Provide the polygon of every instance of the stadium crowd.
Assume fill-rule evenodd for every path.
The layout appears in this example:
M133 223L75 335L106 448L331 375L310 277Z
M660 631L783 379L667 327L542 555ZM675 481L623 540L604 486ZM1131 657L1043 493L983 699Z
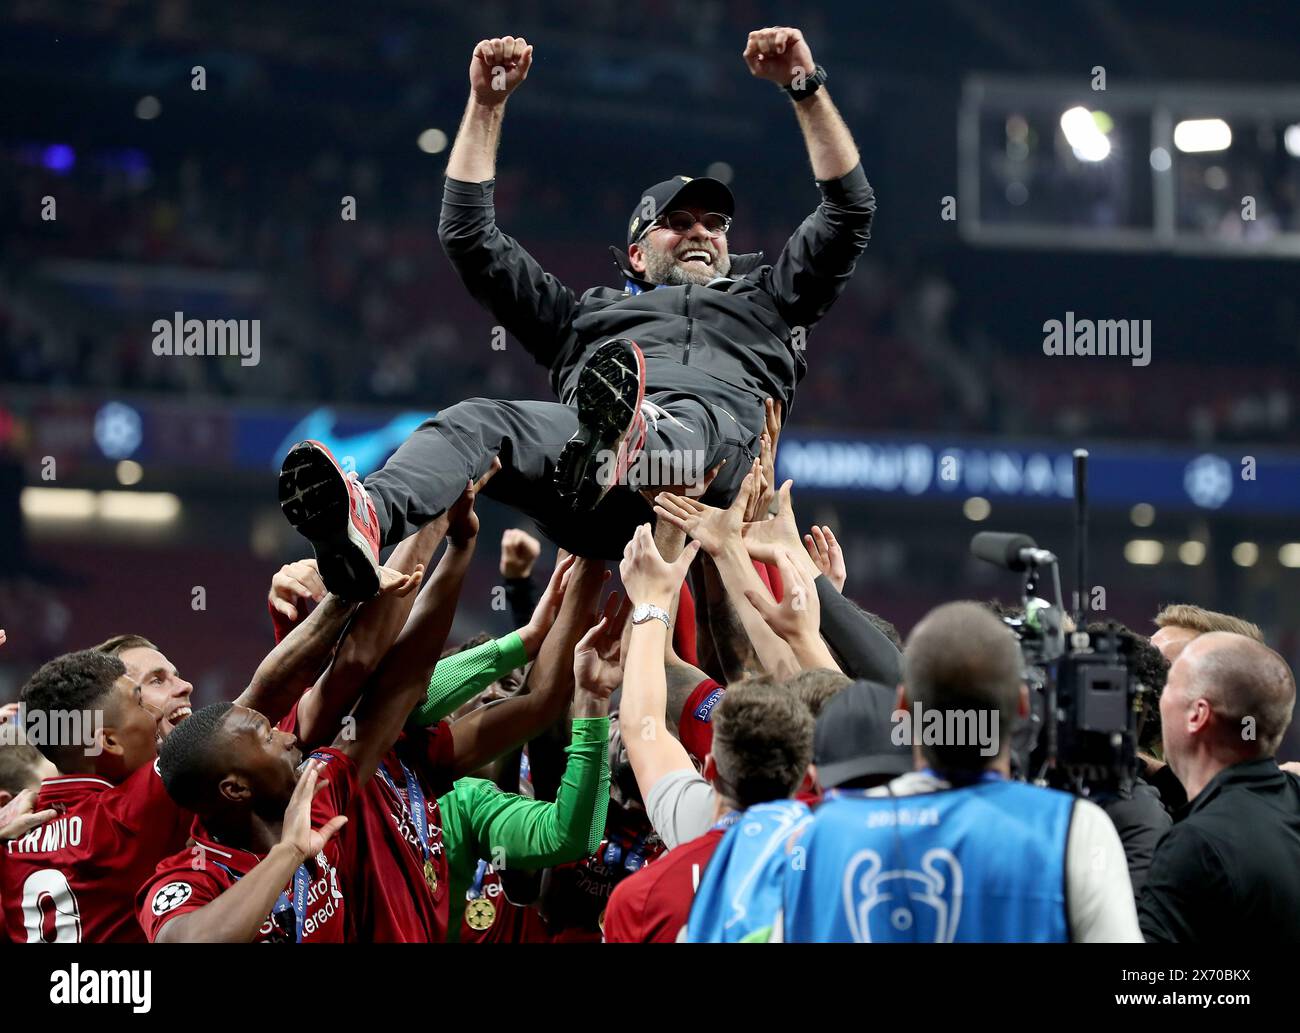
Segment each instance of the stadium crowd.
M187 393L260 402L326 398L349 405L437 406L483 391L499 397L548 397L544 371L503 357L491 348L491 325L457 289L436 239L436 178L397 173L326 150L288 164L187 154L172 168L117 170L84 160L64 172L42 167L40 154L0 148L0 190L19 212L39 212L41 196L58 196L68 219L53 231L34 216L11 235L11 255L0 263L0 329L17 345L0 355L0 376L7 384L160 394ZM1291 401L1297 392L1296 365L1262 353L1242 367L1194 356L1162 360L1163 388L1147 393L1125 370L1089 365L1067 379L1045 373L1001 327L988 326L944 270L948 258L923 263L887 253L864 256L837 313L827 319L818 337L819 364L826 374L805 384L809 426L888 431L935 430L1023 434L1028 432L1201 441L1295 441L1300 424ZM178 271L191 275L226 273L277 285L275 302L263 305L263 360L254 377L231 366L144 362L128 307L149 298L166 311L169 296L155 293L152 280ZM498 187L497 209L544 264L565 282L579 283L604 267L577 259L567 232L585 219L617 226L623 202L614 191L581 196L562 190L525 164ZM139 277L113 306L87 285L47 282L42 270L72 262L125 264ZM740 220L736 239L757 247L778 239L798 211L783 204ZM358 197L362 224L323 221L315 200L331 191ZM871 405L863 407L853 374L865 360L877 373ZM357 341L368 341L373 361L355 364ZM251 182L274 186L250 193Z
M0 354L0 378L9 384L92 391L205 394L217 398L439 408L484 390L499 397L549 397L541 371L500 357L490 346L492 327L454 287L437 241L437 156L416 151L417 126L448 124L460 89L458 47L478 13L444 2L342 28L327 10L212 18L184 3L159 4L157 12L113 4L90 18L80 4L42 0L21 5L11 61L28 75L52 74L69 83L68 123L112 82L126 111L147 87L162 93L164 113L131 148L103 141L78 146L24 127L0 137L0 195L10 216L0 257L0 331L16 345ZM897 237L863 259L837 310L818 331L819 376L804 385L808 426L873 431L938 431L1209 441L1297 441L1297 310L1285 302L1257 314L1256 331L1225 351L1217 324L1176 330L1175 312L1150 311L1170 333L1161 340L1160 391L1114 366L1078 366L1065 378L1040 364L1042 314L1018 323L981 278L984 263L1034 298L1036 269L992 265L950 241L914 244ZM594 132L581 103L598 93L619 119L647 117L643 95L668 89L727 124L753 127L755 106L743 83L697 60L755 17L751 4L671 3L633 11L588 2L564 6L529 5L517 17L546 25L551 57L535 116L495 196L501 219L566 284L614 276L602 247L592 255L588 226L616 227L625 216L625 197L610 183L562 175L545 161L558 132L575 148ZM252 306L264 322L263 364L252 374L217 365L144 362L134 342L144 312L168 309L178 280L220 311ZM740 212L733 236L745 249L772 248L799 217L800 170L764 170L761 145L699 119L672 125L678 152L728 156L737 188L764 187L765 203ZM807 27L839 61L836 96L858 126L891 116L880 85L849 60L873 40L868 27L809 10ZM929 19L899 11L891 33L912 19L937 72L981 43L966 33L938 38ZM130 61L104 69L94 59L107 48L152 35L161 69L150 79ZM193 112L187 71L197 62L210 72L202 117ZM906 48L883 48L869 66L910 77ZM67 267L106 267L111 278L80 283ZM582 160L617 173L620 162L596 149ZM864 363L874 370L868 405L854 376ZM258 100L270 91L295 114L280 118ZM338 197L357 199L356 221L338 220ZM633 161L645 163L652 143L623 140ZM41 197L59 198L59 219L42 220ZM1143 304L1154 306L1164 291L1152 280ZM641 44L629 55L619 41L627 32ZM365 342L371 362L356 364L357 342ZM980 54L981 67L997 67L993 52Z
M608 565L561 552L549 578L539 578L540 541L510 529L500 541L500 590L519 630L446 645L462 583L479 542L475 498L494 467L447 512L396 547L382 569L380 595L356 605L328 593L313 559L276 571L267 598L276 644L236 699L192 711L183 658L133 633L49 660L5 710L0 761L0 900L7 939L18 942L231 942L1134 941L1222 942L1300 939L1300 776L1275 758L1296 700L1293 674L1251 622L1184 604L1163 608L1150 639L1130 631L1143 701L1137 777L1114 792L1071 793L1032 784L1013 761L1013 738L1031 709L1012 607L959 600L931 611L903 642L891 623L841 595L847 560L829 526L799 534L789 483L775 488L776 407L764 449L730 508L710 507L686 492L649 493L657 519L639 528L618 566L622 589L607 591ZM992 716L992 738L920 734L924 713ZM639 604L662 608L664 619L629 620Z

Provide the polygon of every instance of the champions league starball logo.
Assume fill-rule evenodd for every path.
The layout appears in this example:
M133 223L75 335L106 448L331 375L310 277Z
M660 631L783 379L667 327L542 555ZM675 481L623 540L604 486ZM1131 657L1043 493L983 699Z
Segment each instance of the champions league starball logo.
M1188 463L1184 476L1184 487L1191 500L1200 507L1210 509L1220 508L1231 497L1233 489L1232 469L1228 461L1217 455L1203 454Z
M843 881L843 904L848 925L854 942L952 942L956 933L961 910L962 869L955 855L947 849L934 848L921 857L920 871L905 869L884 871L881 856L871 848L860 851L848 862Z
M192 887L186 882L172 882L160 889L155 895L152 902L151 909L154 915L161 916L168 913L185 903L192 896Z
M132 455L139 447L143 439L142 419L138 411L125 403L112 401L105 404L97 411L94 422L94 435L96 443L108 459L123 459Z

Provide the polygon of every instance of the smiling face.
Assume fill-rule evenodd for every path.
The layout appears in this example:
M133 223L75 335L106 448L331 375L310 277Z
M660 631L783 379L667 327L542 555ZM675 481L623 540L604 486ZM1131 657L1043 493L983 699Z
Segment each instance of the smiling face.
M180 677L174 665L157 649L142 647L124 649L118 654L127 670L127 676L140 684L144 705L158 716L159 737L166 737L174 727L190 715L193 685Z
M295 788L302 756L295 736L277 729L258 711L236 705L231 707L222 722L222 756L228 759L218 787L219 794L230 802L250 806L254 811L273 818L280 817Z
M680 233L658 224L629 249L628 255L633 270L651 283L671 286L702 285L729 274L731 263L725 232L712 237L699 220L707 214L705 209L687 206L678 209L675 205L674 210L685 210L695 216L696 220L689 230Z

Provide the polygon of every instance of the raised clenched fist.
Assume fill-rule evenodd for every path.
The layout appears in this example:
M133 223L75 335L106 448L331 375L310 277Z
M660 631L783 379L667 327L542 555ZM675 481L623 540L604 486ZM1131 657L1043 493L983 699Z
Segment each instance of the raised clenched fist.
M799 29L788 27L770 27L750 32L743 55L750 72L756 77L774 82L783 87L789 87L796 81L812 75L816 66L809 47Z
M480 41L474 49L469 71L472 94L479 103L490 106L502 104L507 98L525 79L531 66L533 49L522 37L509 36Z
M504 533L501 541L500 574L509 579L529 577L533 567L541 552L540 542L536 538L517 528L509 528Z

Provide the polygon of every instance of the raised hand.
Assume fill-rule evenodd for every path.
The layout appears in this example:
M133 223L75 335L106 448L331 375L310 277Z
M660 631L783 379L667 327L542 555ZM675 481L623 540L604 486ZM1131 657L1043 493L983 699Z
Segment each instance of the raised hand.
M491 465L482 477L476 482L467 481L465 489L455 503L448 509L448 523L447 536L453 545L460 548L464 547L477 536L480 526L479 519L473 508L477 495L487 483L502 468L499 457L494 457Z
M318 760L309 760L299 779L285 811L282 828L281 842L287 844L303 859L315 856L348 821L346 816L336 815L319 829L312 829L311 813L314 797L318 791L328 785L328 780L318 780L320 772L324 766Z
M300 617L300 607L307 601L320 602L327 592L314 558L308 558L284 565L273 577L268 595L268 600L270 607L293 623Z
M725 509L709 506L694 498L663 493L656 497L655 513L688 535L711 556L716 556L734 539L740 535L746 513L757 489L760 476L759 460L756 459L750 471L746 476L731 506Z
M811 559L838 591L842 592L847 578L847 573L842 550L831 529L827 526L818 527L814 525L810 534L804 535L804 544Z
M663 559L654 541L649 523L638 527L626 548L619 568L625 592L634 604L648 603L667 608L675 594L679 592L687 571L701 545L698 540L689 544L675 562L670 564Z
M799 550L801 542L792 507L791 492L793 481L787 480L777 492L778 508L774 517L745 523L742 529L743 541L751 557L762 562L776 562L776 547Z
M785 548L778 548L776 555L776 562L781 575L784 592L782 603L777 603L764 591L746 589L745 595L771 629L798 650L798 645L818 640L820 624L820 606L816 588L808 571L795 561L796 554Z
M529 659L535 658L549 630L557 619L570 579L570 572L574 565L575 557L566 553L558 562L544 591L527 625L518 631Z
M541 547L539 540L519 528L511 528L504 531L501 542L500 571L503 578L516 579L529 577L536 561L540 557Z
M767 515L776 490L775 469L775 457L783 420L782 403L768 397L764 402L765 416L765 431L760 437L760 463L762 474L762 482L746 520L753 521L764 519Z
M378 567L379 579L379 596L392 596L398 598L402 598L417 590L422 581L424 570L424 564L417 564L413 572L407 573L385 566Z
M674 495L685 495L695 498L704 496L726 462L724 458L718 464L706 471L704 475L698 483L689 485L663 485L638 489L641 496L653 507L657 497L661 493L666 493Z
M768 397L764 402L765 412L765 430L770 439L774 456L783 424L783 407L781 402Z
M533 47L522 37L508 36L483 40L476 45L471 60L469 74L472 94L479 103L488 106L497 106L504 103L508 97L527 77L532 61Z
M783 87L791 86L797 75L811 76L816 68L809 46L798 29L789 27L768 27L749 33L746 47L742 55L751 73L756 77L774 82Z
M624 628L632 610L630 599L613 592L606 601L603 614L578 643L574 656L574 669L575 685L579 691L607 700L623 681L623 662L621 647Z
M756 488L752 494L744 516L744 522L754 522L767 518L771 503L775 495L774 472L774 450L771 439L766 431L760 436L759 477Z

